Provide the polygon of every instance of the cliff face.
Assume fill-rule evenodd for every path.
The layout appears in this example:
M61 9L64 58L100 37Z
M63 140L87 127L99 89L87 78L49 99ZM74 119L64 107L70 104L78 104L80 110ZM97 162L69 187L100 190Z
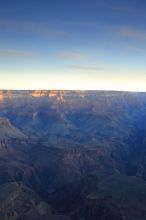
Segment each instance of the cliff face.
M3 101L7 99L13 98L26 97L32 97L36 98L43 97L54 97L62 99L65 97L79 97L83 98L88 95L91 96L94 94L98 95L96 91L92 92L91 90L90 92L86 91L80 91L62 90L18 90L0 90L0 100ZM105 95L105 92L99 92L103 95Z
M2 118L1 116L0 121L0 140L9 139L14 139L21 140L25 139L23 140L27 139L27 136L22 133L19 129L13 126L7 118Z
M0 220L16 220L20 219L29 220L33 219L38 220L56 220L54 219L61 220L71 220L68 218L63 216L55 215L54 216L53 211L50 205L43 201L41 199L37 194L30 189L28 187L24 186L22 182L15 183L13 182L14 183L9 183L0 187L0 203L1 201L0 208Z
M0 91L0 103L3 103L4 99L4 96L3 91Z

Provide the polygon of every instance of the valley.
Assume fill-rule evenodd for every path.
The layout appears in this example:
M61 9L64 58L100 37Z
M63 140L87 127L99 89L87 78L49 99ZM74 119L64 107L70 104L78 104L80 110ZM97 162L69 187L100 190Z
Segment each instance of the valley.
M36 91L28 90L18 91L20 90L12 91L2 90L0 93L0 220L27 220L31 219L40 220L136 220L146 220L146 107L146 93L101 91L74 91L50 90Z

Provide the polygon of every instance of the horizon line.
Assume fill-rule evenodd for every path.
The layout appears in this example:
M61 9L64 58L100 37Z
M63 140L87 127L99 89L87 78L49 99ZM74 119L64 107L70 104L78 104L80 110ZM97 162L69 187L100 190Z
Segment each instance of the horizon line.
M40 88L42 89L40 89L36 88L38 89L32 88L34 89L24 88L20 89L14 88L0 88L0 91L83 91L81 92L85 91L89 91L94 92L94 91L99 92L122 92L137 93L146 93L146 90L122 90L106 89L47 89L49 88L45 89Z

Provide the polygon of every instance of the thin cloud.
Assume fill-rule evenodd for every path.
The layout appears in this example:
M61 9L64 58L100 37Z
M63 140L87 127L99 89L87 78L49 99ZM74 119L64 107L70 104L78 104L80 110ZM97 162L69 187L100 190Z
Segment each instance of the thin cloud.
M34 54L33 53L28 51L24 51L13 49L0 49L0 58L29 58L34 56Z
M84 57L82 53L76 52L61 52L59 53L55 56L59 59L66 60L74 60L72 61L80 60Z
M102 0L101 6L102 4L103 6L113 10L114 11L116 11L120 13L120 12L123 13L130 13L130 15L134 15L139 14L144 12L144 10L142 4L139 4L139 1L131 0L126 1L116 0Z
M67 68L76 69L80 70L84 70L97 71L102 70L102 68L93 66L79 65L66 65Z
M31 34L35 34L40 36L47 37L51 36L56 37L67 37L71 35L70 33L65 31L61 29L55 29L51 27L52 26L47 23L39 22L32 22L14 21L4 20L0 20L0 27L11 31L18 32L26 32Z
M142 48L131 45L123 45L123 48L127 50L130 50L134 52L144 52L144 48L143 50Z
M101 5L104 5L102 6L107 7L113 10L120 12L121 10L121 12L125 12L130 11L131 7L130 8L129 4L124 4L123 1L119 0L121 1L113 0L115 1L111 0L106 0L102 2Z
M146 40L146 32L137 30L135 29L124 27L126 28L121 28L119 31L119 35L123 37L132 38L144 40Z
M140 47L142 46L137 45L130 43L132 44L128 43L125 43L115 42L110 45L113 46L121 50L121 49L124 50L131 51L132 52L141 53L145 52L145 48Z

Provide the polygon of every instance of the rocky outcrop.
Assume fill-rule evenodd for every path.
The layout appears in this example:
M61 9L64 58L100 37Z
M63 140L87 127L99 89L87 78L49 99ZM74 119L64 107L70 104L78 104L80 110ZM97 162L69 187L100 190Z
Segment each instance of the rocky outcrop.
M55 215L52 214L53 211L50 205L40 199L38 195L29 188L24 185L20 182L16 183L14 182L5 185L1 185L0 188L0 220L16 220L20 219L29 220L29 219L42 220L46 219L47 220L63 219L70 220L66 217L61 218L62 217Z
M2 143L4 139L15 139L20 140L27 139L27 136L21 132L18 128L14 127L7 118L4 118L0 117L0 140L2 140Z
M37 90L31 93L32 98L33 97L40 97L47 96L47 93L49 93L45 90Z
M2 90L0 92L0 104L3 103L4 99L4 94Z

